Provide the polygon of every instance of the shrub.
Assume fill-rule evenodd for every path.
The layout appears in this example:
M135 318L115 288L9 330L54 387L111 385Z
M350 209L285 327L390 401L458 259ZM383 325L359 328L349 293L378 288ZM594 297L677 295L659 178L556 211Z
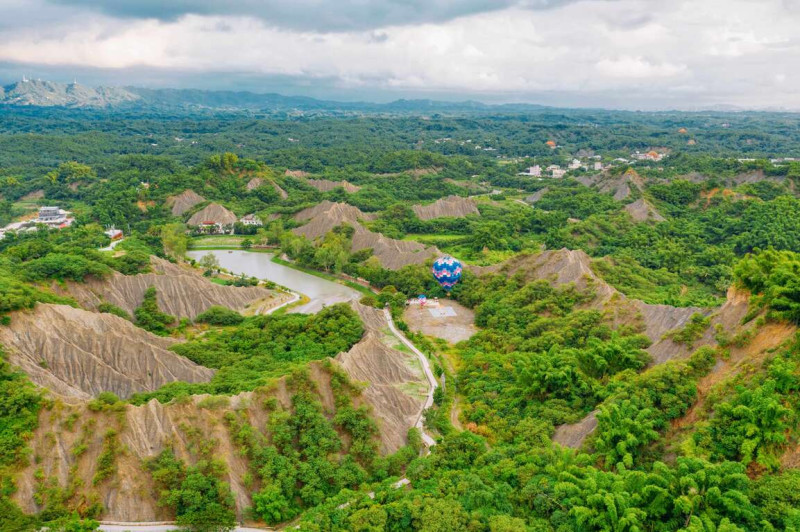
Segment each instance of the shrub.
M142 303L135 311L136 324L142 328L160 336L167 336L169 333L167 327L175 323L175 317L162 312L158 306L156 296L156 290L154 286L150 286L145 292Z
M109 313L125 319L129 321L131 320L131 316L123 309L117 306L106 302L102 302L98 307L98 311L102 313Z
M212 325L226 326L231 325L237 325L243 321L244 317L237 312L225 307L219 306L212 306L195 318L195 322L200 323L206 323Z

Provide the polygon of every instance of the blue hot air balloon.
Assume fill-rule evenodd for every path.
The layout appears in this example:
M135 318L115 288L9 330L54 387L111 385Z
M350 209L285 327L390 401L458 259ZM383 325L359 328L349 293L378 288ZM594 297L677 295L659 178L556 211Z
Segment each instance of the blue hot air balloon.
M458 260L448 255L445 255L436 260L433 264L432 271L433 275L437 281L448 293L460 279L462 274L462 265Z

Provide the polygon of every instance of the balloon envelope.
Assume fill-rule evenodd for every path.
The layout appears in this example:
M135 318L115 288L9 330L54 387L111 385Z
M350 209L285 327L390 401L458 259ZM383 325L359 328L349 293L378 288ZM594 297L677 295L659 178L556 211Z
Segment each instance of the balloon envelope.
M450 291L459 280L462 274L462 264L456 259L448 255L439 258L434 263L432 269L433 276L445 290Z

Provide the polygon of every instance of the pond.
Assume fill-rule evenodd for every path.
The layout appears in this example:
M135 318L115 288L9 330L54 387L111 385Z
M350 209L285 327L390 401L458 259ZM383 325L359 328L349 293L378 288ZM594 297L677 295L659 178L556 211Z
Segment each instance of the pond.
M195 250L187 252L188 257L198 260L204 255L211 253L217 257L220 267L238 275L243 273L247 276L251 276L264 280L269 280L306 296L311 300L308 304L293 308L292 312L311 313L317 312L325 305L354 300L358 300L362 297L361 293L347 286L302 272L286 266L271 261L274 254L239 250Z

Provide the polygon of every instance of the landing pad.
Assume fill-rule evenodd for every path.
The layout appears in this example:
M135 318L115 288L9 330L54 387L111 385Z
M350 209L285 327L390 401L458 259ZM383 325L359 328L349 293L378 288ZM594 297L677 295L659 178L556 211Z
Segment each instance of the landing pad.
M452 300L443 298L438 301L430 301L423 306L412 303L416 299L412 299L404 314L404 320L412 331L443 339L454 344L460 341L468 339L477 332L474 323L474 313L471 309L467 308Z
M457 315L454 309L450 306L445 306L447 307L429 308L428 310L431 315L435 318L455 317Z

